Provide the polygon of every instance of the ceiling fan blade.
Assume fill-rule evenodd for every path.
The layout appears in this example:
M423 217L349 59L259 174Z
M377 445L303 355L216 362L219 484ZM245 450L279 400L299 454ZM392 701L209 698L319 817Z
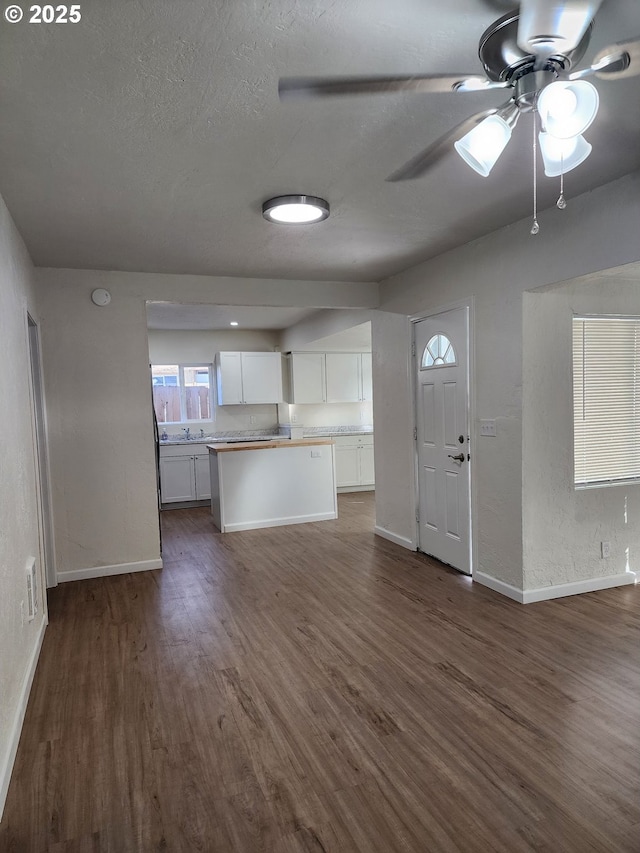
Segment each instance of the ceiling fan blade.
M631 77L640 74L640 38L618 43L604 49L597 54L591 67L596 76L602 79L617 79Z
M520 48L541 57L557 54L565 55L579 45L603 0L522 0L520 6L517 42Z
M467 118L445 134L399 169L390 175L386 180L390 182L396 182L415 179L425 174L429 169L454 150L453 143L471 130L484 119L502 110L513 102L509 101L501 106L480 112Z
M430 74L432 75L413 75L331 78L296 77L282 78L279 82L279 95L281 100L296 98L311 98L315 97L403 92L434 93L451 92L464 92L507 87L508 83L494 83L482 76L474 75Z

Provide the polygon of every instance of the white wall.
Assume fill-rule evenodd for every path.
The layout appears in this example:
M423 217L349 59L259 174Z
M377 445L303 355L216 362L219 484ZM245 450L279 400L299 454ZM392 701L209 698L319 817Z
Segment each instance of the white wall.
M43 320L43 351L49 403L50 440L57 570L76 574L87 568L155 563L159 555L159 540L145 301L177 301L182 303L352 308L371 308L378 304L378 286L370 283L319 282L225 278L51 269L38 269L37 274L39 302ZM111 291L111 303L103 309L92 304L89 294L99 286Z
M523 588L522 492L522 291L639 260L638 223L640 219L640 176L636 173L571 200L565 211L549 210L540 213L541 232L533 238L529 233L530 221L524 220L415 267L382 283L380 309L411 315L435 310L459 301L473 301L475 342L473 383L476 403L472 444L477 546L477 570L518 589ZM376 497L378 524L405 538L413 528L415 498L413 468L407 464L411 446L412 414L406 402L412 396L411 380L404 363L409 337L407 325L375 312L373 322L374 382L374 417L376 433ZM478 419L496 418L498 438L478 438ZM387 358L394 360L396 369L391 371Z
M307 427L334 426L371 426L373 422L373 408L371 402L354 403L294 404L288 404L288 422Z
M410 325L405 315L375 311L372 317L372 329L373 351L372 356L374 389L373 412L375 431L376 527L412 548L416 548L416 527L413 491L415 482L413 428L413 406L411 394L410 352L409 345ZM381 429L382 445L378 446L378 433Z
M572 320L573 314L628 314L640 316L640 268L640 264L633 270L620 270L618 280L609 275L570 282L554 290L524 294L523 445L524 589L533 590L559 584L624 574L627 568L627 553L631 570L640 572L640 488L636 485L576 490L573 485L573 431ZM611 542L611 558L601 559L600 541Z
M308 349L310 345L319 340L344 331L369 321L372 313L368 310L351 310L323 310L316 313L285 330L281 333L280 348L282 352L294 351Z
M232 330L205 331L201 330L148 330L150 362L157 364L190 363L213 363L217 352L224 351L273 351L278 347L280 334L276 331ZM169 434L180 434L182 426L188 426L195 432L200 428L216 432L271 428L278 428L278 405L271 405L231 406L213 406L214 421L193 421L183 424L170 424L165 427ZM216 400L215 388L212 399Z
M25 247L1 198L0 200L0 341L2 360L0 375L0 398L3 402L0 430L2 449L0 456L0 517L2 524L0 535L0 816L3 808L29 688L46 619L42 591L44 587L41 559L36 486L36 461L30 392L27 311L37 320L33 282L33 268ZM21 602L26 602L26 565L29 555L37 558L41 588L39 613L31 623L21 621Z

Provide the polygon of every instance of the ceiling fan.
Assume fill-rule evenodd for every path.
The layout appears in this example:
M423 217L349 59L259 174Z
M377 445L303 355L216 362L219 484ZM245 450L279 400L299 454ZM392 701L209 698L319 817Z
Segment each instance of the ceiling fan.
M598 108L598 93L594 86L583 78L590 76L612 80L640 74L640 38L612 45L599 52L589 68L572 72L587 51L595 15L603 0L522 0L519 9L502 16L485 31L479 41L479 55L485 74L438 74L328 78L292 77L279 80L279 94L281 99L402 92L435 93L469 93L494 89L510 89L510 98L503 105L471 115L387 178L390 182L418 178L450 152L453 145L467 163L481 175L487 176L503 151L521 114L537 110L541 124L538 138L547 176L563 175L583 162L592 150L582 133L593 121Z

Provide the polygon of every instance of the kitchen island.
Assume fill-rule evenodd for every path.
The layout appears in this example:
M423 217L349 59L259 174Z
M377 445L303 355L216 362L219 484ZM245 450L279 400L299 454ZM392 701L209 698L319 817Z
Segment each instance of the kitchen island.
M318 521L337 518L337 505L334 446L331 438L307 438L208 445L211 483L211 512L215 525L222 533L275 526Z

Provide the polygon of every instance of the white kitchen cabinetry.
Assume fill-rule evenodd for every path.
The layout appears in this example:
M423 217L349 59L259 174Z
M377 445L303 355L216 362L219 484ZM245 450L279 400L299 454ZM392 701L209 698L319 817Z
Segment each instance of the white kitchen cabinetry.
M296 404L301 403L336 403L372 401L372 366L371 353L293 353L289 354L290 393L288 402Z
M281 354L277 352L220 352L216 356L217 405L269 404L282 402L282 367Z
M307 403L321 403L326 402L325 353L291 353L288 357L290 385L289 402L296 404Z
M211 499L209 464L209 455L205 444L197 445L175 445L161 446L160 457L161 504Z
M330 403L337 402L358 402L362 400L361 379L361 353L326 353L326 384L327 388L326 401Z
M362 401L372 401L373 397L372 386L372 353L362 353L361 355Z
M375 481L373 435L359 436L342 436L338 435L334 437L335 445L336 469L336 484L338 491L363 490L369 490L373 489Z

